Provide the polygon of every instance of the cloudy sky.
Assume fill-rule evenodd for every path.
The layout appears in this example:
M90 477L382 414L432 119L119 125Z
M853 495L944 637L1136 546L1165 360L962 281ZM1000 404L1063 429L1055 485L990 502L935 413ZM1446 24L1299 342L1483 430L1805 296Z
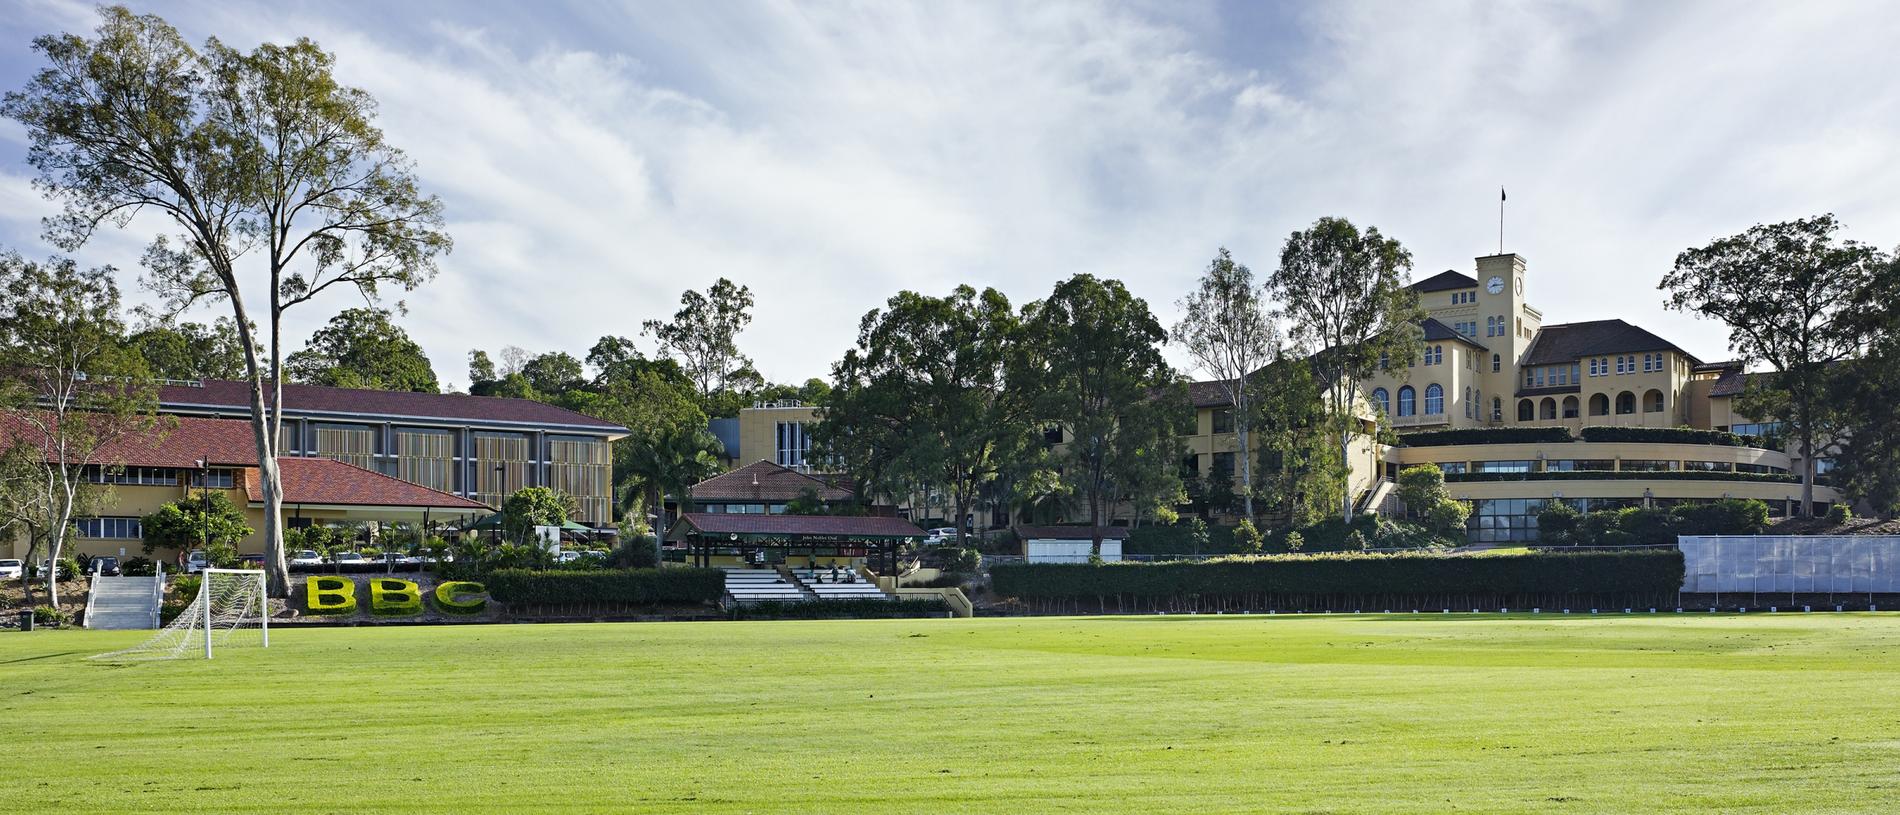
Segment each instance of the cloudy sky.
M1498 250L1498 187L1510 189L1503 247L1528 257L1530 298L1552 323L1623 316L1712 359L1725 356L1724 330L1662 309L1655 284L1681 249L1764 222L1834 211L1857 239L1900 246L1900 5L1868 3L1142 3L672 3L277 2L132 3L171 20L194 42L213 35L238 47L308 35L337 54L340 77L375 94L389 138L413 156L426 187L443 197L456 247L437 280L407 297L407 325L446 382L466 383L466 351L508 345L581 354L601 334L637 335L640 321L671 314L681 291L725 276L751 287L759 303L742 346L775 381L822 375L853 339L858 316L901 288L941 294L961 282L997 287L1022 304L1076 271L1121 278L1171 324L1179 298L1222 244L1264 275L1287 234L1326 214L1375 225L1413 250L1420 278ZM29 40L48 31L91 31L92 6L60 0L9 0L0 22L0 87L19 88L39 63ZM0 243L42 257L39 221L50 209L31 191L22 129L0 122ZM82 259L118 265L133 288L138 252L160 223L98 237ZM292 326L301 332L352 301L341 293Z

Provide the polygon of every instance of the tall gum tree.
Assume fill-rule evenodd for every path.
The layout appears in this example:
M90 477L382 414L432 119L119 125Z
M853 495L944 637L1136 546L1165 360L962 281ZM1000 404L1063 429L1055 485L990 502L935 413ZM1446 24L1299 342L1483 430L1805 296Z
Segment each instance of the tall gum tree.
M1280 264L1267 283L1290 324L1290 338L1309 354L1310 371L1326 395L1325 415L1338 443L1341 465L1351 461L1351 444L1358 427L1358 397L1364 381L1373 375L1383 355L1400 368L1411 364L1421 350L1423 312L1407 283L1412 258L1397 240L1386 238L1373 226L1362 231L1343 218L1324 217L1305 230L1292 233L1283 246ZM1341 520L1351 521L1353 497L1348 483L1341 501ZM1350 480L1350 467L1345 465L1343 479Z
M1008 381L1032 400L1034 419L1063 429L1065 438L1051 460L1086 509L1091 528L1091 553L1099 557L1104 530L1117 500L1134 497L1138 504L1155 496L1180 495L1181 430L1190 411L1185 387L1160 353L1168 335L1143 300L1132 295L1120 281L1079 274L1058 284L1050 296L1023 309L1023 337L1013 357ZM1148 495L1129 495L1136 488Z
M1172 340L1186 350L1195 370L1212 378L1220 389L1232 414L1239 450L1241 500L1246 518L1255 518L1254 499L1256 493L1250 439L1254 418L1254 375L1272 361L1280 349L1280 337L1268 315L1263 289L1256 287L1251 269L1235 261L1223 246L1200 279L1196 290L1177 303L1184 315L1172 331Z
M411 290L434 275L437 257L450 249L438 198L421 193L409 160L375 128L376 102L365 92L336 82L332 56L307 39L240 52L212 38L195 50L165 20L116 6L100 8L101 22L92 39L70 34L44 35L33 42L47 63L22 90L7 94L0 111L25 125L38 188L63 208L45 223L47 238L64 249L77 249L105 224L125 228L138 213L159 213L178 231L157 236L145 253L146 282L175 313L202 303L228 302L243 353L264 507L265 567L272 596L288 592L282 521L283 492L277 458L284 365L283 317L287 311L340 287L373 303L384 286ZM261 289L264 308L255 311L250 298Z
M1730 328L1730 349L1746 363L1765 362L1774 372L1744 392L1741 410L1757 419L1781 418L1788 424L1802 459L1801 516L1812 513L1815 458L1832 439L1833 421L1827 391L1837 365L1859 356L1871 340L1868 321L1855 318L1857 305L1877 296L1873 286L1889 259L1872 246L1835 237L1841 226L1831 214L1755 227L1680 254L1658 287L1667 293L1666 307L1715 319Z
M889 298L884 309L869 312L861 319L858 343L834 368L835 385L828 397L814 439L820 450L849 450L855 429L874 430L879 443L842 455L876 456L882 460L859 469L881 472L907 483L938 485L953 503L959 546L966 543L967 520L982 488L996 478L1005 460L1027 444L1026 404L1006 388L1007 354L1020 329L1008 299L995 290L960 286L946 298L905 291Z
M29 536L28 563L35 563L41 544L54 564L63 557L77 518L95 514L108 489L97 476L103 471L122 468L124 452L146 434L170 429L155 415L158 395L142 357L125 341L125 328L119 313L120 293L109 268L81 269L67 258L39 265L9 254L0 256L0 454L11 448L11 488L0 491L0 526L23 527ZM59 604L56 568L45 575L49 602Z

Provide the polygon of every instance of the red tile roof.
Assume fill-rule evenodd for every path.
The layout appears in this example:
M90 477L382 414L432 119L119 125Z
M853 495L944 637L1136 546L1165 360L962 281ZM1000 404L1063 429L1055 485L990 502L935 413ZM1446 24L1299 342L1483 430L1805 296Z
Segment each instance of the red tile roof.
M688 489L690 500L702 502L768 503L790 501L806 490L813 490L823 502L851 500L856 494L815 476L802 473L769 461L761 460L698 483Z
M285 504L337 505L424 508L473 511L493 511L490 507L475 501L421 486L343 462L319 458L280 458L279 463L285 495ZM238 475L250 502L262 502L262 482L257 468L243 468Z
M195 468L201 458L213 465L255 465L256 459L254 439L248 421L177 417L162 419L154 430L120 437L102 449L98 463L110 466ZM39 435L16 416L0 416L0 448L13 438L33 438Z
M688 513L681 516L668 537L674 540L688 530L706 535L799 536L859 538L921 538L925 535L918 527L901 518L873 516L811 516L756 514Z
M550 427L562 426L618 433L627 432L623 426L556 406L525 399L354 389L296 384L283 385L283 406L286 411L326 414L404 417L418 419L535 425ZM199 385L165 385L160 388L160 402L168 409L206 408L250 411L249 382L204 379Z

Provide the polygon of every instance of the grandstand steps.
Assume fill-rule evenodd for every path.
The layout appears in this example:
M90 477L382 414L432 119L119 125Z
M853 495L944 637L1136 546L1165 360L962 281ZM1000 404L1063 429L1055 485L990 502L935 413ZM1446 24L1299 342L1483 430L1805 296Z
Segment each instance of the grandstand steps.
M94 576L91 580L89 598L84 623L87 628L105 630L150 630L158 627L160 577L106 576Z

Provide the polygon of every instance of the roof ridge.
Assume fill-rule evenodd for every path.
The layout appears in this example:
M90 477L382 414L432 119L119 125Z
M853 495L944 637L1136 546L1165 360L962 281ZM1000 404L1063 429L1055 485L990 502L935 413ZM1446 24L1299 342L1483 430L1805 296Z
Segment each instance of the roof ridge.
M396 481L424 491L451 498L477 503L481 503L465 496L461 496L424 485L398 478L385 473L367 468L345 461L319 456L280 456L276 458L297 461L322 461L367 473L386 479Z

